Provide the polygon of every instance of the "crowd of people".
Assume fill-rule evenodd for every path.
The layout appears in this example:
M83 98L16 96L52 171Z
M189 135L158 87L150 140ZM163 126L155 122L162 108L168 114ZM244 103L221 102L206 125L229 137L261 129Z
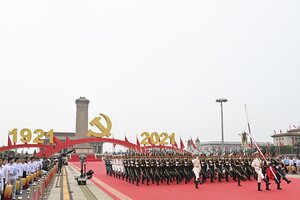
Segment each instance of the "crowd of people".
M295 157L287 156L282 156L281 162L282 161L284 163L285 167L285 172L291 174L300 174L300 157L294 156Z
M148 185L151 183L159 185L160 183L173 184L187 183L193 180L196 188L199 189L199 184L203 184L208 181L212 183L216 181L221 182L229 182L231 179L236 182L238 186L242 186L241 182L245 181L258 180L258 190L262 192L261 182L264 181L266 185L266 190L270 190L270 181L274 180L278 190L281 190L281 181L283 180L290 183L285 174L285 165L281 158L275 155L266 155L266 160L262 159L258 152L252 155L234 154L223 156L216 156L212 155L208 156L204 155L195 155L184 153L176 153L173 152L169 153L157 154L141 153L114 155L110 155L105 158L106 174L117 178L138 186L140 183Z
M9 157L0 157L0 189L1 195L0 200L4 199L4 195L6 194L10 195L12 199L16 199L17 195L22 193L22 191L28 188L30 184L37 180L41 177L43 173L45 173L51 169L54 165L54 159L49 159L45 157L40 158L33 156L29 157L21 156L11 156Z

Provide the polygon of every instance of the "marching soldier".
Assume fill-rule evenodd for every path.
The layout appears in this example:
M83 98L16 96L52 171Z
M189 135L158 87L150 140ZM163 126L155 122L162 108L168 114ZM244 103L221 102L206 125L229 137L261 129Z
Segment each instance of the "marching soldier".
M232 166L237 178L238 186L242 186L241 185L240 183L243 178L242 166L240 162L240 160L235 160L234 163L234 165Z
M201 183L205 183L207 178L208 178L207 168L207 164L204 159L201 159L201 173L202 179Z
M176 183L179 184L180 183L182 178L181 177L181 172L180 174L181 170L181 163L179 162L179 158L176 158L175 163L175 171Z
M134 170L135 166L135 162L134 158L131 158L130 161L129 169L130 173L130 177L129 181L130 179L129 183L131 181L132 184L134 184L135 178L135 174Z
M189 162L187 158L186 159L185 157L183 170L185 179L185 183L186 185L193 176L191 176L189 172L192 171L188 168L190 168Z
M127 182L129 177L129 173L128 164L127 156L125 156L125 158L123 160L124 171L123 178L124 181L124 177L126 182Z
M265 182L267 186L268 185L270 184L268 180L267 181L265 177L262 173L262 167L261 169L262 162L259 157L259 152L255 152L254 155L255 155L255 159L253 160L251 165L255 170L255 171L257 174L258 187L258 191L262 191L261 186L261 180L265 180L263 181Z
M208 170L210 178L210 182L213 183L216 176L215 171L215 167L213 162L211 158L208 163Z
M155 159L152 157L151 156L150 163L150 173L152 184L154 184L155 180Z
M136 186L139 186L140 179L141 177L141 173L139 160L140 159L136 158L134 163L135 167L134 165L134 171L136 182Z
M149 159L145 159L145 168L144 172L145 170L145 174L147 181L146 185L147 184L148 186L151 178L150 171L150 166L151 168Z
M108 175L112 176L112 169L111 158L110 157L106 157L105 159L106 173Z
M215 163L217 171L218 171L218 181L221 182L222 182L222 178L224 178L224 172L223 174L224 168L223 170L224 160L222 159L223 160L219 159L215 161L217 162Z
M286 178L284 171L284 163L281 163L281 161L275 158L274 157L271 161L271 163L274 170L275 168L276 176L277 180L275 179L277 185L277 189L280 190L282 190L281 186L280 188L281 180L282 179L284 180L289 184L291 181ZM273 155L274 156L275 152Z
M167 185L171 184L169 183L172 182L172 168L171 163L169 158L168 157L165 163L165 174L167 181Z
M228 160L226 159L224 164L225 178L226 182L229 182L229 174L232 178L232 174L230 170L231 166Z
M198 189L199 189L198 185L199 181L199 176L201 168L200 161L199 162L199 157L197 156L196 158L192 160L193 166L193 170L195 177L195 188Z
M159 183L161 179L160 173L161 175L160 171L160 167L161 167L160 163L159 158L157 158L155 164L156 165L154 171L154 177L155 181L157 184L158 186L159 184Z

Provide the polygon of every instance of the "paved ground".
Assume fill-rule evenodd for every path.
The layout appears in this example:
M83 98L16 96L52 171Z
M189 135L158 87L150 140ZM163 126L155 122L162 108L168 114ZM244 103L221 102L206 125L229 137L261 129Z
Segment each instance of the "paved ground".
M50 188L45 198L50 200L54 199L59 200L57 199L66 200L99 200L97 199L106 200L110 200L112 199L109 195L104 192L91 181L87 181L87 185L78 185L78 184L75 178L80 174L78 170L74 169L70 164L69 166L65 166L60 175L56 175L55 179L53 181L50 186Z

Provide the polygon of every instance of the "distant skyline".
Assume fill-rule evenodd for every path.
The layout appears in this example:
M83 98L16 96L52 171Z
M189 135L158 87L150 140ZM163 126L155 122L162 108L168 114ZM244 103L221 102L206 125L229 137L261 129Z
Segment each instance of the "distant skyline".
M89 113L89 120L101 113L105 113L112 119L114 137L124 139L125 133L130 142L135 142L135 137L144 131L175 133L178 141L180 136L185 140L198 138L202 141L221 141L220 105L214 101L218 98L225 98L229 100L224 105L224 141L241 141L240 133L247 130L247 125L244 104L247 104L249 118L253 136L258 141L272 142L271 135L281 130L285 132L292 125L300 126L299 90L300 56L300 2L294 0L236 1L175 1L165 0L147 2L139 1L100 1L92 0L38 1L0 1L0 86L1 90L0 107L0 145L6 145L8 130L26 128L74 132L75 128L76 107L74 101L82 95L90 100ZM105 145L103 150L111 150L111 145Z

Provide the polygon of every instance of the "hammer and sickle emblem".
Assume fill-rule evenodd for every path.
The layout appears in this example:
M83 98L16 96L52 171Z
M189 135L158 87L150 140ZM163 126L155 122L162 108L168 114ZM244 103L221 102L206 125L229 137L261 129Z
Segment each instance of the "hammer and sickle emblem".
M110 118L104 114L100 113L100 116L94 118L90 123L91 126L95 126L101 131L100 133L92 131L90 128L88 131L87 136L99 137L100 138L105 137L103 136L109 137L111 135L110 130L111 132L112 124ZM101 120L101 115L106 121L107 127L105 127L101 124L100 120Z

